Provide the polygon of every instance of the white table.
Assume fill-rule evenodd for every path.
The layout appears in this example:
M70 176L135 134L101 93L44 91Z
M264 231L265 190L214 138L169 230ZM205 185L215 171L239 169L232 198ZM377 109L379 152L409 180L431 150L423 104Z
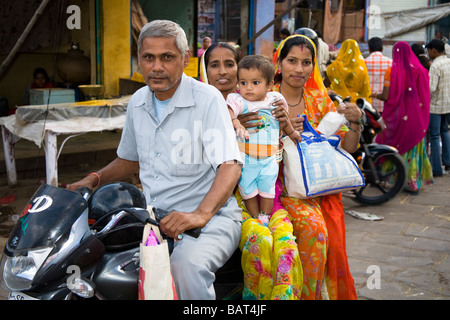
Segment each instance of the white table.
M58 187L58 158L65 142L61 145L61 149L58 152L57 143L57 135L69 135L66 141L70 138L81 134L106 130L122 129L125 121L125 112L121 111L119 115L108 117L103 117L89 116L89 108L102 106L109 109L120 106L122 111L124 104L127 106L130 96L120 99L91 101L83 103L64 104L56 105L51 105L47 109L50 115L53 111L53 116L58 113L58 108L66 108L69 106L75 106L84 108L84 116L75 116L62 120L39 120L31 122L25 122L15 115L0 118L0 122L7 175L7 180L9 185L17 185L17 176L15 160L14 146L18 139L23 138L34 142L39 147L44 147L46 163L46 183Z

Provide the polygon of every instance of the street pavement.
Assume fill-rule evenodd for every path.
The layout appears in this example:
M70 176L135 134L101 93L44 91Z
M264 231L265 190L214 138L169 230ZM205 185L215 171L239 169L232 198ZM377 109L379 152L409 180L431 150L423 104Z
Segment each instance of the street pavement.
M344 210L372 214L383 217L381 221L372 221L357 219L349 215L345 215L348 259L351 271L354 278L359 300L445 300L450 299L450 191L450 175L434 178L434 184L423 187L417 196L402 191L387 203L377 206L363 206L347 197L343 197ZM16 197L14 201L0 205L0 252L2 252L9 231L13 225L13 217L21 212L32 195L39 185L39 179L20 179L17 187L11 188L5 183L6 178L2 176L0 183L0 200L12 195ZM60 172L61 182L74 182L91 169L85 168L81 170L64 169ZM0 295L0 300L5 298Z
M446 300L450 298L450 174L442 177L436 177L433 184L425 186L416 196L402 191L393 199L383 205L375 206L367 206L361 205L348 198L344 197L344 211L352 210L357 212L373 214L385 218L379 221L370 221L358 219L346 214L347 255L357 291L358 299L391 300Z

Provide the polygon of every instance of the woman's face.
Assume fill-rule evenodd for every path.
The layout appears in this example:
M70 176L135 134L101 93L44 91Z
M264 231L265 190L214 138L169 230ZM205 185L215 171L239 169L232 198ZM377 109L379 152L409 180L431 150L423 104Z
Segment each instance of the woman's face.
M47 82L47 79L45 75L41 73L38 73L34 79L34 81L35 85L39 88L44 88Z
M236 88L237 80L237 63L233 52L226 48L221 47L217 47L211 52L210 52L208 64L206 67L207 71L208 79L209 83L214 86L223 93L233 92Z
M278 60L278 67L282 74L282 85L284 84L295 88L299 88L303 87L311 75L313 71L314 67L312 55L310 50L306 46L302 45L293 45L288 54L282 61Z

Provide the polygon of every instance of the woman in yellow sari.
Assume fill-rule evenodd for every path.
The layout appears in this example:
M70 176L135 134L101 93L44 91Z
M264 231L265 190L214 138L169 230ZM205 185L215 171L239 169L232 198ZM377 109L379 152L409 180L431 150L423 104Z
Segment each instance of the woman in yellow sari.
M370 98L371 92L369 77L366 65L363 57L361 53L357 42L352 39L348 39L343 42L336 59L327 68L327 76L330 82L330 89L343 98L350 96L351 98L351 102L355 102L359 98L365 98L370 104L371 100Z
M237 189L235 195L243 210L242 240L240 246L242 253L242 266L244 274L244 288L242 298L248 300L252 299L265 300L287 300L300 298L303 278L302 269L297 246L293 232L293 226L286 211L280 211L272 215L269 225L265 226L260 220L254 219L246 212L245 206ZM229 93L236 92L238 55L234 48L225 43L215 43L206 50L201 60L201 69L203 81L216 87L223 95L225 99ZM255 113L250 113L239 117L245 119L243 124L260 119ZM261 124L257 122L252 123L257 126Z

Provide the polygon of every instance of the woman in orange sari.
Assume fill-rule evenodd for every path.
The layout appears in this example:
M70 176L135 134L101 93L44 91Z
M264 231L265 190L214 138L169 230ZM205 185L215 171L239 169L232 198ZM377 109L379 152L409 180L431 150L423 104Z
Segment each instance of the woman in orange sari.
M326 298L322 294L328 294L329 299L357 299L356 292L348 264L345 246L345 231L343 205L341 201L341 193L308 199L300 199L287 196L284 190L282 168L280 168L280 173L277 185L277 193L273 213L287 211L292 220L294 232L303 268L303 276L302 299L317 299ZM302 131L302 117L298 116L305 114L311 125L316 128L327 112L337 110L327 94L318 69L315 46L311 40L301 35L293 35L281 43L276 53L277 69L276 85L275 89L282 93L289 105L289 115L296 130ZM359 121L363 115L360 109L353 103L349 103L345 109L337 111L344 114L350 123L348 127L342 126L337 133L343 138L342 147L349 152L353 152L357 147L359 141L360 129ZM321 290L324 283L327 290Z
M282 167L277 185L279 197L279 202L275 201L274 212L287 210L293 221L294 233L298 246L302 264L304 278L302 292L302 299L320 299L322 292L327 293L330 299L357 299L353 278L350 273L346 252L344 215L341 194L336 194L308 199L301 199L290 197L284 192ZM289 115L293 120L294 128L302 131L302 118L298 116L305 114L311 125L316 128L327 112L336 110L335 106L328 96L319 72L316 57L316 50L312 41L304 36L295 35L286 39L279 47L276 53L277 68L278 72L275 89L282 93L289 105ZM337 111L344 114L349 123L348 127L342 126L338 132L342 139L342 147L349 152L353 152L359 143L361 111L354 103L349 103L345 109ZM327 290L320 290L325 283Z

